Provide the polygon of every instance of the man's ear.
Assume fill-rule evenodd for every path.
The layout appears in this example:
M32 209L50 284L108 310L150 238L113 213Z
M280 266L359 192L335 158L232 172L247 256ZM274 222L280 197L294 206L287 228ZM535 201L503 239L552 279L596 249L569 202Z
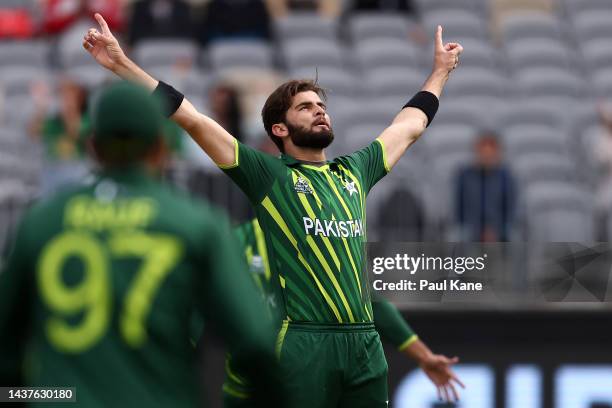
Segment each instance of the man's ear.
M272 132L275 136L283 138L288 136L289 132L287 126L283 123L279 123L272 125L272 129L271 127Z

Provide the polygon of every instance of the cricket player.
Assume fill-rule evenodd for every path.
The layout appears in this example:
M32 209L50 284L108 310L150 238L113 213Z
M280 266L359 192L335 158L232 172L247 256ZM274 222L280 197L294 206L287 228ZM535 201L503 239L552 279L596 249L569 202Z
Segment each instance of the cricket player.
M459 361L457 357L450 359L443 355L436 355L422 342L407 322L403 318L395 306L381 297L374 296L372 300L372 306L375 327L381 336L385 338L404 354L415 361L420 366L436 387L440 399L449 402L459 398L448 384L451 379L460 385L464 386L452 371L450 367ZM277 312L280 301L274 297L272 286L272 275L264 235L257 219L253 219L238 226L234 230L242 246L252 276L261 293L268 311L273 319L278 321L279 317ZM231 353L226 360L226 378L223 387L225 408L247 408L252 406L250 380L233 366Z
M273 294L279 300L283 321L278 334L277 348L285 382L297 407L319 407L384 408L388 406L387 366L379 336L374 327L372 304L365 274L366 197L374 185L391 170L405 152L423 133L435 116L443 87L458 64L462 46L457 43L443 43L441 26L437 27L432 71L420 91L398 108L399 112L391 124L366 147L350 155L328 160L324 150L334 139L331 121L326 109L324 91L315 82L307 80L291 80L279 86L268 98L262 111L264 127L281 152L279 159L243 145L212 119L198 112L180 92L146 73L126 56L101 15L95 14L102 31L92 28L84 36L83 45L96 61L122 78L142 85L166 100L166 114L188 132L204 151L245 193L253 206L264 235L273 279ZM454 390L453 378L447 384ZM366 100L362 109L369 109Z
M75 387L76 406L89 407L134 406L159 407L200 407L195 352L188 340L190 318L194 308L213 325L239 354L237 360L241 370L247 370L257 382L257 405L263 407L284 407L282 385L278 383L272 326L224 216L204 203L196 202L160 184L155 178L164 163L166 150L161 134L164 119L160 105L145 89L123 81L104 90L92 108L93 133L92 149L101 167L100 175L91 184L74 188L34 205L21 221L12 251L0 276L0 382L2 386L52 386Z

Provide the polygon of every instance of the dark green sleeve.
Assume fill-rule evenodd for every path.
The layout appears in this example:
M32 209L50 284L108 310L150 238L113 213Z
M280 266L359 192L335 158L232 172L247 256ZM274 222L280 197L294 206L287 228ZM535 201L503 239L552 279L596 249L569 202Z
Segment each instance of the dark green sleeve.
M354 170L361 175L361 179L365 193L368 194L372 187L390 171L386 159L382 142L377 139L369 145L362 149L350 155L341 158L349 163L349 170Z
M257 204L264 198L275 179L284 166L280 160L270 155L251 148L243 144L236 140L236 155L235 164L224 166L219 166L242 190L253 204Z
M273 353L274 331L272 323L265 311L264 305L253 281L249 274L241 247L231 231L229 225L224 216L220 215L214 216L214 221L207 225L203 242L208 247L203 250L205 254L202 267L202 277L197 284L196 295L200 302L198 306L206 322L210 322L233 350L250 350L264 354Z
M30 315L29 310L31 306L29 284L30 277L32 272L26 248L25 223L22 223L18 229L17 235L7 260L0 272L0 385L23 385L23 380L21 370L24 353L25 337Z
M389 341L401 351L418 339L418 337L394 305L387 301L376 296L372 301L372 306L373 310L375 327L382 337Z

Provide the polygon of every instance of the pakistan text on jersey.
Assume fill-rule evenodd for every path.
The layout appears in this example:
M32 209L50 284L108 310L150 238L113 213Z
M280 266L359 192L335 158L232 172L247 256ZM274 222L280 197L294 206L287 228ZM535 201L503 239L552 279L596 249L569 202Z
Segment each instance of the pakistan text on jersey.
M317 218L313 219L309 217L303 217L303 222L306 235L315 235L325 237L341 237L345 238L350 237L360 237L364 236L364 231L362 221L361 219L340 221L336 220L321 220Z

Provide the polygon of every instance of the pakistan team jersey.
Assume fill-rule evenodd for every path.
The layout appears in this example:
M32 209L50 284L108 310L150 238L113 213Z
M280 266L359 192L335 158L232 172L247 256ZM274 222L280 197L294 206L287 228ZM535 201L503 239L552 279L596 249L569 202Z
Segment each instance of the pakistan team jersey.
M368 146L350 155L337 158L319 167L304 164L286 154L276 158L248 147L236 141L236 159L232 166L220 166L246 194L254 207L266 242L275 295L281 300L280 311L288 321L298 322L345 323L372 322L372 311L365 271L365 202L368 192L388 171L381 141L377 140Z
M55 386L76 387L77 406L95 407L124 406L170 407L198 406L196 358L188 336L190 315L195 310L217 327L226 341L246 358L267 355L273 360L274 330L264 310L259 294L247 272L243 257L224 217L204 204L197 203L157 183L135 170L127 174L108 173L92 184L60 195L34 206L21 223L14 248L0 277L0 385L22 385L18 374L23 363L26 367L25 384L33 386Z

